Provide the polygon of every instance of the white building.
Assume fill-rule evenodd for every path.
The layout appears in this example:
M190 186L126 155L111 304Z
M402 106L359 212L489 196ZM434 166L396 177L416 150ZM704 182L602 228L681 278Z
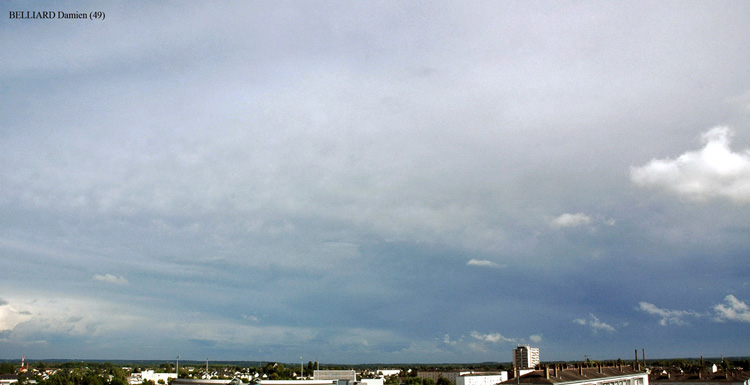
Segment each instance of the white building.
M261 385L332 385L336 383L336 380L260 380L259 383Z
M134 373L130 376L129 381L130 384L142 384L142 382L148 380L152 381L156 384L160 384L160 380L164 384L168 384L170 379L177 379L177 373L155 373L154 370L144 370L139 373Z
M398 369L378 369L377 372L378 375L382 375L384 377L394 376L398 376L402 370Z
M468 370L462 371L425 371L421 370L416 373L418 378L432 379L436 384L439 378L444 378L451 382L451 383L456 384L456 380L459 376L472 373L473 372Z
M8 374L0 376L0 385L7 385L14 384L18 383L18 376L14 374Z
M455 385L495 385L508 380L508 372L506 371L495 373L472 373L461 375L456 378Z
M516 349L513 349L513 365L518 369L524 369L535 368L540 362L539 348L533 348L528 345L518 345Z
M241 385L241 381L237 378L229 379L188 379L180 378L172 381L171 385Z
M363 379L357 382L350 382L346 379L340 380L341 379L321 380L262 380L258 381L258 385L336 385L340 383L339 381L347 381L351 385L383 385L383 378L377 379ZM178 384L181 385L189 385L187 384Z
M382 377L381 378L369 379L361 379L355 384L370 385L384 385L384 381Z
M313 375L314 380L344 380L348 381L352 383L356 382L356 370L314 370Z

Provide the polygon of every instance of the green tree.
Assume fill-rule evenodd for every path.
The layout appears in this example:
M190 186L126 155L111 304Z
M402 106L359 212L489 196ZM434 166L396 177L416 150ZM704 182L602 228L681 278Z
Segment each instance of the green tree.
M725 373L727 372L729 368L729 364L725 358L723 358L720 365L722 369Z
M4 363L0 363L0 374L10 374L15 372L16 371L16 367L17 366L12 363L6 362L2 362Z
M47 364L43 361L39 361L35 363L34 362L34 367L39 370L41 371L45 371L47 367Z
M81 382L80 385L105 385L101 376L92 372L89 372L83 377Z
M118 377L113 377L111 381L110 381L108 385L127 385L128 383L126 380Z

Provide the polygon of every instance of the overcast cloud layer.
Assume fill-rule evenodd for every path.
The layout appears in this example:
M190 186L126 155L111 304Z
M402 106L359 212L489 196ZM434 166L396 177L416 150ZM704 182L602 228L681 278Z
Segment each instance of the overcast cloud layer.
M750 332L750 85L750 3L743 1L699 2L504 2L324 2L125 4L15 2L0 3L0 151L0 359L18 358L203 359L339 362L454 362L511 361L511 349L522 342L541 348L541 360L629 358L634 349L645 348L649 357L747 355ZM106 20L10 20L9 11L105 11Z

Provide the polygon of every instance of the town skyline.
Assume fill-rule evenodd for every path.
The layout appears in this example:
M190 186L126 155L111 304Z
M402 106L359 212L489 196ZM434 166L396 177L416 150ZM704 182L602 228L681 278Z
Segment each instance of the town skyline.
M750 333L750 133L750 2L555 1L400 2L237 2L121 3L37 1L0 3L0 264L0 359L27 357L70 358L264 357L290 363L301 357L318 362L479 362L504 359L520 343L540 348L543 362L627 355L640 348L653 357L747 356Z

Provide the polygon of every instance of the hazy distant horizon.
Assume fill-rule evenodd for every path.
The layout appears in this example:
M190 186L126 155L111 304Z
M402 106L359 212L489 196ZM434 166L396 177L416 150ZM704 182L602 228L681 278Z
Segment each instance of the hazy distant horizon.
M318 362L322 366L343 366L347 365L358 366L388 365L399 366L425 366L434 365L438 366L461 365L512 365L512 360L507 361L458 362L361 362L357 363L347 362ZM39 362L57 363L74 362L121 363L136 363L140 364L159 363L176 363L175 359L69 359L41 359L26 357L26 361L30 363ZM270 363L277 363L293 367L298 366L300 362L287 362L272 360L233 360L209 360L209 365L231 365L237 363L256 364L260 366ZM697 357L661 357L652 358L646 357L646 361L693 360L717 361L722 359L733 360L750 359L750 356L740 356L728 357L724 356L710 357L697 356ZM605 359L589 358L592 362L599 362L605 364L612 362L616 362L621 359L623 363L631 364L634 360L634 356L629 359L622 358L623 357ZM205 365L206 359L179 359L180 365ZM567 362L586 362L582 360L568 360L542 361L542 364L546 363ZM20 361L20 359L0 359L0 362L9 362ZM643 361L643 357L639 355L639 362ZM304 360L305 364L311 360Z

